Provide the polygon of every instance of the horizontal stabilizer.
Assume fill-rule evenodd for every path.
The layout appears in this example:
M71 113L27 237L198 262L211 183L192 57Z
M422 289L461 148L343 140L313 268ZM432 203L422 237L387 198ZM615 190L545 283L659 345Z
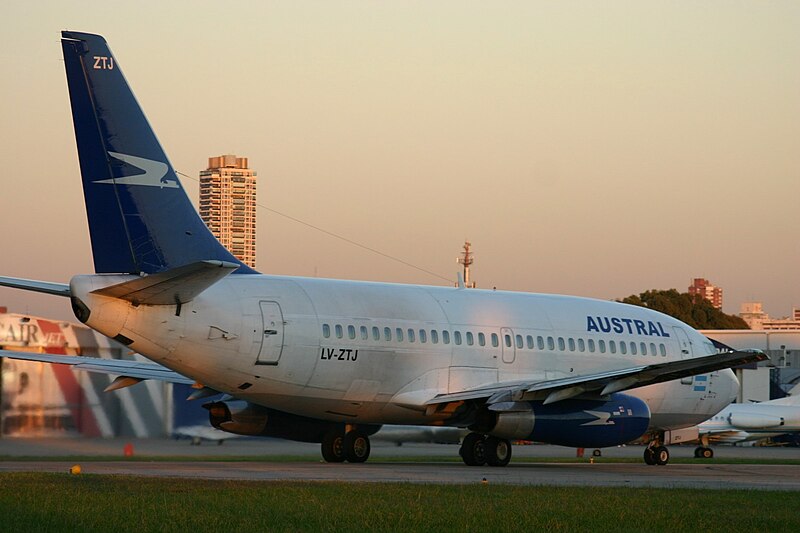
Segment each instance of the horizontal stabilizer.
M625 390L664 382L765 360L767 356L762 351L734 351L699 357L672 361L656 364L638 366L579 376L550 380L502 382L486 387L439 395L428 401L425 405L435 405L460 401L484 400L489 404L504 402L535 400L544 400L544 403L552 403L584 395L605 395Z
M37 292L60 296L70 297L71 295L69 284L56 283L18 278L4 277L0 276L0 286L3 286Z
M156 363L123 359L107 359L95 357L48 354L21 352L0 350L0 358L5 357L12 359L70 365L75 369L92 372L123 376L130 378L120 382L133 384L130 379L144 380L148 379L192 385L195 381Z
M237 269L240 265L223 261L210 260L197 262L165 271L135 279L92 291L92 293L130 301L136 305L171 305L187 303L208 288Z

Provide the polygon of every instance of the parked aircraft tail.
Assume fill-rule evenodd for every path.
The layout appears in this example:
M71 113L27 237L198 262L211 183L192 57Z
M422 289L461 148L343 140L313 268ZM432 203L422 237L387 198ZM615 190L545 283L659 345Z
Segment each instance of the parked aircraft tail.
M200 218L186 194L107 44L103 37L91 34L63 31L62 43L95 267L96 273L155 273L203 260L216 260L237 264L237 273L254 273L252 269L242 263L217 241Z

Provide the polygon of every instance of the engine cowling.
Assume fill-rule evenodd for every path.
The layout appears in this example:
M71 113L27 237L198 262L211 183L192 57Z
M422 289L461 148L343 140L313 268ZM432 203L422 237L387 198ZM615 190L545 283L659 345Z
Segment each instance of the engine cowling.
M256 436L267 436L305 442L322 442L323 436L328 432L334 430L343 430L345 424L315 419L287 413L240 400L225 402L221 401L208 403L203 405L209 412L210 425L224 431L241 435ZM377 425L359 425L358 429L368 435L372 435L381 428Z
M650 410L645 402L635 397L623 394L613 394L606 400L588 400L582 399L566 400L546 405L541 402L511 402L492 405L472 428L501 438L529 440L573 447L604 447L620 445L635 440L645 433L650 421Z
M785 419L780 416L767 415L759 413L733 413L730 417L730 424L738 428L745 429L759 429L778 428L785 425Z

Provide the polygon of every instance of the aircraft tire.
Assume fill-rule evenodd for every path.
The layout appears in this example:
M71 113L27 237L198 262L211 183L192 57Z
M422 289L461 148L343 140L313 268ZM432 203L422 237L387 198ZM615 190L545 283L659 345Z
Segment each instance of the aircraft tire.
M326 462L335 463L342 462L345 460L344 447L344 434L339 431L328 431L323 437L321 445L321 450L323 458Z
M694 457L696 458L700 458L702 457L702 453L704 449L703 447L699 446L700 447L696 447L694 451Z
M490 436L484 440L484 447L486 463L490 466L506 466L510 461L512 453L512 447L510 441Z
M364 463L369 457L371 448L368 436L362 432L357 430L351 430L344 437L343 445L344 451L344 455L347 461L351 463Z
M648 465L655 465L656 463L655 451L653 447L646 447L643 454L644 462Z
M711 448L704 447L701 451L701 457L706 459L710 459L714 457L714 453L712 449Z
M486 464L486 460L485 439L483 435L476 433L469 433L463 440L459 453L464 463L469 466L481 466Z
M668 464L670 456L668 449L664 446L659 446L654 449L655 464L660 465L664 465Z

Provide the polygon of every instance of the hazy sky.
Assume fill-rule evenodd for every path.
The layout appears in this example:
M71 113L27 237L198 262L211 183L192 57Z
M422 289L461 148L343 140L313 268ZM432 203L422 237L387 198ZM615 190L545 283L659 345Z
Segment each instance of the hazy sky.
M654 288L686 289L692 277L706 277L724 289L725 311L736 312L742 301L760 300L773 316L787 315L800 299L796 273L800 262L796 231L800 190L800 2L673 1L587 2L301 2L116 2L2 2L5 41L0 56L0 147L3 165L0 198L0 275L59 281L93 270L59 38L62 28L104 34L176 169L195 177L211 156L232 152L247 157L259 174L259 203L453 279L458 269L455 259L465 238L472 240L476 258L472 274L480 287L573 294L612 299ZM263 210L258 211L258 268L267 273L434 284L446 282L352 246ZM72 319L66 300L0 288L0 303L18 311ZM182 179L194 198L197 183Z

